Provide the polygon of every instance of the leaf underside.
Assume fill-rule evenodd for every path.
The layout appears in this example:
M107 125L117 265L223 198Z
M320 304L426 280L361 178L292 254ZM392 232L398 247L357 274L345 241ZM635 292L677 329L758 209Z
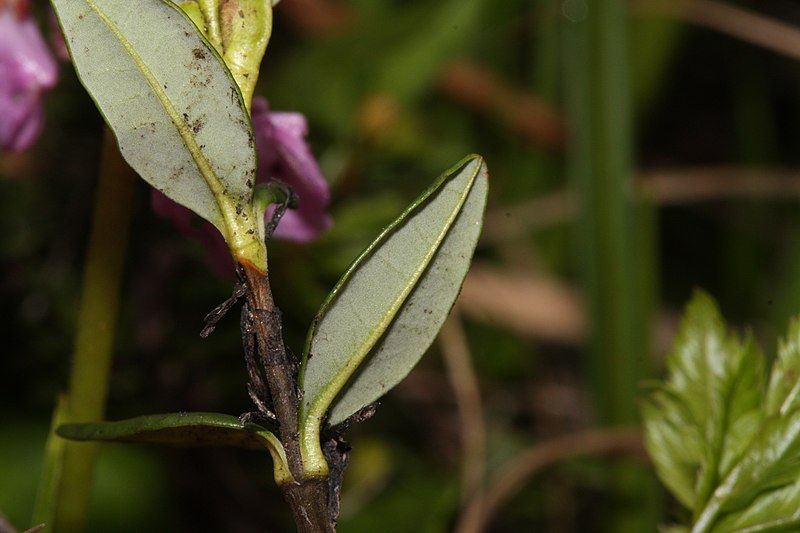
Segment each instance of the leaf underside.
M669 377L665 384L655 389L644 402L643 407L647 446L662 481L693 514L692 533L715 532L795 531L800 530L800 386L800 322L793 320L786 338L781 344L768 381L764 371L764 358L750 339L742 342L727 329L713 301L704 293L697 293L689 304L668 363Z
M488 187L488 177L483 159L472 155L446 173L368 248L350 268L325 302L309 334L302 371L301 386L304 392L303 413L309 424L316 424L329 408L328 425L336 425L376 400L405 377L416 364L433 341L455 300L467 271L480 232Z
M81 80L115 134L124 158L145 180L176 202L189 208L215 225L225 234L225 213L219 198L227 198L233 208L249 203L255 176L256 160L254 139L248 114L237 86L218 55L181 10L167 0L52 0L75 66Z

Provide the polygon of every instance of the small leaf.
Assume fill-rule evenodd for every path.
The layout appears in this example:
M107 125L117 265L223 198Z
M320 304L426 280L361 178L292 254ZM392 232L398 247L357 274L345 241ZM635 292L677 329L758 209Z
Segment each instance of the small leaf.
M692 533L800 531L800 403L797 398L800 372L800 321L792 320L786 339L780 343L778 357L773 367L767 389L763 390L763 357L753 347L753 342L741 343L728 333L713 302L703 294L697 294L689 305L669 363L670 376L666 384L649 395L643 406L647 443L660 477L681 502L693 511Z
M455 300L467 271L480 232L488 187L488 178L484 162L479 156L471 156L448 171L382 234L354 263L336 286L323 305L309 333L300 377L304 400L301 417L301 446L309 453L319 446L319 429L323 418L330 408L329 425L338 424L381 396L405 377L431 344Z
M248 258L260 267L265 260L250 203L256 170L255 140L246 107L236 83L217 53L187 16L174 4L166 0L117 1L113 0L52 0L77 72L115 134L124 158L145 180L176 202L189 208L216 226L223 234L236 255ZM200 2L203 11L211 2Z
M760 410L763 391L763 357L751 340L740 342L736 336L727 332L716 305L705 293L697 292L689 304L675 342L675 347L668 360L669 378L666 384L651 395L643 410L647 445L660 477L681 502L694 510L702 509L721 480L727 476L755 435L763 417Z
M209 37L211 44L216 47L218 51L222 52L222 41L219 16L220 0L198 0L199 8L206 23L205 32Z
M223 3L220 12L220 20L225 62L241 90L245 102L250 109L254 90L258 78L260 66L263 57L272 31L272 4L263 0L239 0Z
M65 424L58 427L57 434L64 438L81 441L96 441L162 444L180 446L204 446L223 445L258 450L266 449L272 454L276 482L283 484L293 480L287 465L284 449L274 434L259 425L251 423L243 423L237 418L230 415L214 413L172 413L137 417L123 421L90 423Z

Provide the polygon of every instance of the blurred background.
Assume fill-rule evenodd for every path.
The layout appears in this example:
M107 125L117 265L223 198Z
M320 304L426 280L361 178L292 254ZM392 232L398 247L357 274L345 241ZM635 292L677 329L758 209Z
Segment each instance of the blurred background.
M276 24L256 94L267 96L273 110L301 111L309 118L311 143L333 191L333 228L314 244L271 243L271 277L291 349L300 353L307 326L324 297L360 250L441 172L472 151L486 157L493 187L483 237L453 316L419 367L383 400L375 417L350 431L353 450L342 497L341 531L653 531L657 524L682 520L682 511L658 485L641 446L637 399L646 380L659 377L682 306L696 286L709 290L732 322L751 328L769 353L800 302L800 4L790 0L672 0L284 0L276 7ZM103 131L101 118L68 65L62 65L60 85L47 98L47 127L37 146L26 153L0 155L0 511L20 528L29 524L55 394L65 389ZM137 181L107 418L186 410L238 413L250 410L235 312L206 341L198 336L205 314L230 294L231 282L209 271L201 248L151 211L148 187ZM268 455L227 449L182 450L112 445L102 448L90 523L90 531L290 531L290 516L273 483Z

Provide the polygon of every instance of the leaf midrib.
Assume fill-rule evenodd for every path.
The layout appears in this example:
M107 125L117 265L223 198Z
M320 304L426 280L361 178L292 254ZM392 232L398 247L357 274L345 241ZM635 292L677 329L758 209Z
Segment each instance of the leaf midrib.
M230 200L225 197L226 190L203 153L192 134L188 124L182 119L166 92L150 69L116 25L100 7L92 0L85 0L87 4L97 15L122 46L155 94L157 98L181 137L184 144L213 195L217 204L227 232L231 231L235 226L235 209ZM170 7L174 7L168 2L164 1Z
M461 212L466 201L469 196L480 173L481 166L480 162L469 180L469 185L464 190L457 204L450 214L444 227L432 244L420 265L414 272L412 278L405 286L381 320L357 349L346 363L320 391L310 404L301 417L301 430L304 434L301 442L309 438L316 438L321 420L333 400L352 374L386 331L396 315L424 273ZM439 192L446 186L447 181L443 181L441 185ZM312 428L308 428L311 421ZM309 434L308 429L313 429Z

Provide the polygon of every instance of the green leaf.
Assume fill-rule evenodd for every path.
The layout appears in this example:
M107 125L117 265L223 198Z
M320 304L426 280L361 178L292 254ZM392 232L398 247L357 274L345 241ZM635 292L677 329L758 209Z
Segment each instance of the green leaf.
M186 14L189 18L198 28L207 39L208 36L203 15L198 4L195 0L178 1L176 3Z
M766 403L765 407L768 415L780 414L784 415L800 407L800 320L795 318L790 321L788 336L778 344L778 359L775 363L772 370L766 397Z
M643 411L647 445L661 479L683 504L695 511L703 508L720 481L727 476L753 438L764 416L760 411L764 380L763 358L751 339L741 342L734 334L728 333L716 306L709 296L698 291L689 304L675 342L675 347L668 359L669 379L665 385L655 391L645 403Z
M174 4L166 0L139 0L132 2L109 0L52 0L77 72L115 134L125 160L149 183L177 202L189 208L212 223L222 232L235 255L263 267L265 256L251 202L256 166L255 142L247 110L237 85L217 53L187 16Z
M172 413L137 417L123 421L90 423L65 424L58 427L57 434L68 439L82 441L95 441L161 444L181 446L199 446L222 445L258 450L267 449L273 457L275 481L281 484L294 481L287 466L284 449L275 435L261 426L251 423L243 423L237 418L230 415L214 413Z
M771 532L800 530L800 403L797 398L800 378L800 320L791 321L788 335L780 344L767 389L763 387L763 359L750 342L741 343L726 330L718 311L709 297L699 292L690 303L669 362L670 375L666 384L652 392L643 404L647 445L660 477L681 502L695 512L691 532Z
M310 329L301 370L301 384L304 399L301 408L301 449L314 469L324 473L326 466L319 450L319 431L324 416L329 412L328 425L338 424L381 396L405 377L431 344L454 302L467 271L480 232L488 188L488 176L482 157L470 156L448 171L373 242L352 265L325 301Z
M241 90L244 99L249 109L259 74L260 65L266 49L272 30L272 4L263 0L239 0L235 2L227 2L221 7L220 18L225 62Z
M787 531L800 529L800 401L797 397L800 386L800 321L795 318L790 322L788 334L779 344L778 357L773 366L762 408L768 417L761 426L753 431L754 441L741 460L715 492L696 524L697 530L707 526L713 531Z
M771 491L759 496L745 509L739 512L728 514L714 526L713 531L762 532L797 532L800 528L800 480L784 487Z
M210 42L215 46L218 51L222 51L222 46L221 27L219 17L220 0L198 0L198 5L206 24L205 32L209 37Z
M751 528L760 525L762 531L765 525L778 521L793 520L796 525L800 518L796 487L789 488L787 492L775 492L796 484L800 478L800 411L795 411L787 416L770 418L754 435L755 440L745 456L720 485L696 522L693 531L731 531L724 525L728 523L745 524ZM726 514L731 515L717 525L717 519ZM750 507L760 496L762 500L755 506ZM777 514L781 507L785 515ZM786 501L787 495L793 499ZM734 512L741 513L738 517Z
M699 427L693 423L681 402L667 391L657 391L647 400L643 402L642 408L647 448L652 458L660 478L680 502L689 509L693 509L696 496L695 490L696 472L703 459L703 445Z

